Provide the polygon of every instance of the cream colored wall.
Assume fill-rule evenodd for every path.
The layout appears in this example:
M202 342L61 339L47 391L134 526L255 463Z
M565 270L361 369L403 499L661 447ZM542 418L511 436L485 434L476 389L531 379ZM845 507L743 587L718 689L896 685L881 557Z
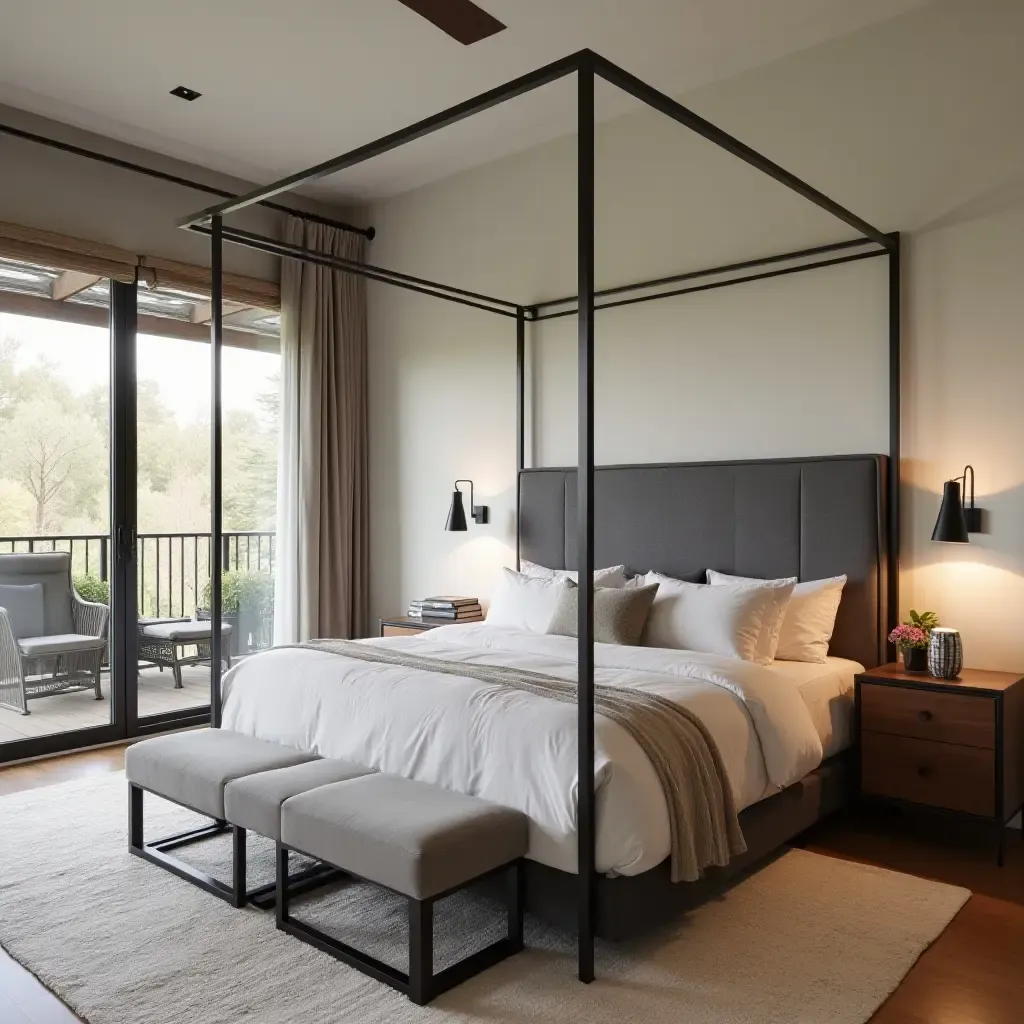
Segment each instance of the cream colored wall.
M1024 669L1024 640L1014 621L1024 602L1024 460L1018 443L1024 421L1017 399L1022 368L1020 268L1024 259L1024 135L1019 130L1020 99L1024 96L1024 7L1013 2L942 3L683 98L686 103L883 228L907 232L904 369L904 523L902 605L929 606L962 631L971 665ZM598 323L598 460L606 462L887 450L884 260L877 260L601 314ZM514 327L511 321L373 285L370 294L373 613L392 613L428 590L488 594L497 566L510 560L514 538ZM849 230L674 125L647 113L602 124L598 137L598 275L604 285L849 237ZM574 141L569 137L381 204L371 212L380 233L372 251L375 262L526 302L574 292ZM575 461L575 385L571 321L538 331L532 350L533 452L544 465ZM957 474L966 460L974 464L992 532L959 550L929 541L943 478ZM492 512L492 525L454 536L442 530L452 480L472 476Z

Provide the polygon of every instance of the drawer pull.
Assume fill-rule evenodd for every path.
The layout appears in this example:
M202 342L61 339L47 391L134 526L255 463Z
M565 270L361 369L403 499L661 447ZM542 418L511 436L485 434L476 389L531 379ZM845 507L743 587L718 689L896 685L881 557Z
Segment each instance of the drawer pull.
M918 776L922 778L927 778L931 774L931 770L929 766L922 765L917 767L917 772Z
M922 723L927 723L932 720L933 716L932 712L928 710L920 710L917 716L918 720Z

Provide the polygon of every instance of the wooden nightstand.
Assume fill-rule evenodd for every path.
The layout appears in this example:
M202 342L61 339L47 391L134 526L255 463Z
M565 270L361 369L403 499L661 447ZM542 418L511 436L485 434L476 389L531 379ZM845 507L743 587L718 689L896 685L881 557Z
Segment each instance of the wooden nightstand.
M401 636L414 635L441 625L450 624L452 620L434 619L404 616L394 616L380 619L380 636Z
M1024 680L1018 674L964 669L959 679L950 681L905 671L900 664L888 664L859 675L855 679L861 791L864 796L918 804L990 819L998 829L997 863L1002 866L1006 823L1024 804Z

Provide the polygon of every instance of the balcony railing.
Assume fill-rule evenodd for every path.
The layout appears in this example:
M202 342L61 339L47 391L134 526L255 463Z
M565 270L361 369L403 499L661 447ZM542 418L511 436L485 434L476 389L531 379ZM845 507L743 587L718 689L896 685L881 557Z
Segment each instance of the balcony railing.
M138 612L140 616L159 617L190 617L204 601L204 590L210 578L210 533L154 533L138 535L136 555L138 571ZM107 535L37 535L33 536L0 536L0 553L66 551L71 554L73 574L90 573L102 580L109 580L111 544ZM264 531L225 532L222 536L222 563L225 570L273 573L275 561L275 533Z

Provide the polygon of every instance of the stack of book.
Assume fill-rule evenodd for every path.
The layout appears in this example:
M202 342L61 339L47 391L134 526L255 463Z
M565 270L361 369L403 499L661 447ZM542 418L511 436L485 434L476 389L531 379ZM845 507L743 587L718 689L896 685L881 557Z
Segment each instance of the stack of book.
M410 617L447 620L456 622L479 621L483 619L482 609L477 598L443 595L411 601L408 612Z

